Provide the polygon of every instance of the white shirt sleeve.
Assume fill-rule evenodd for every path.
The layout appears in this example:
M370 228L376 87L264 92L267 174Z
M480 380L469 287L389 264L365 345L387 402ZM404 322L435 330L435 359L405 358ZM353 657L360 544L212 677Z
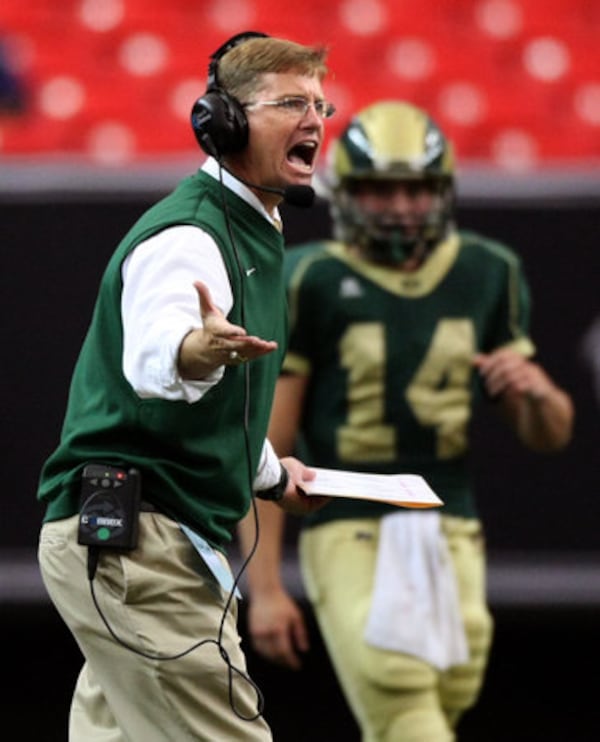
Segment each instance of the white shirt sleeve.
M198 295L193 283L198 280L206 284L217 307L227 316L233 305L233 295L222 256L213 238L197 226L178 225L167 229L139 244L125 260L122 267L123 287L121 305L124 338L123 355L123 373L140 398L156 397L169 400L184 400L192 404L223 377L224 365L201 381L183 380L179 374L177 364L179 349L184 337L192 330L202 326Z
M281 466L280 461L269 440L265 439L258 467L256 476L253 483L253 490L256 491L270 488L274 486L279 482L281 474Z

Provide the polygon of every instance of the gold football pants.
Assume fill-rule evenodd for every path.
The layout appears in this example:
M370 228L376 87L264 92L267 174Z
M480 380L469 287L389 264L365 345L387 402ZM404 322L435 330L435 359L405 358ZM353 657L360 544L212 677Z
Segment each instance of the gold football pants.
M479 520L442 516L442 532L447 541L457 581L460 605L469 648L470 659L467 664L453 667L443 672L418 658L406 654L375 648L365 643L363 635L372 596L379 535L379 519L341 520L303 530L300 539L300 556L305 589L312 605L340 685L362 731L363 742L447 742L456 739L453 730L463 712L474 704L481 688L492 636L492 619L486 603L484 546L481 525Z

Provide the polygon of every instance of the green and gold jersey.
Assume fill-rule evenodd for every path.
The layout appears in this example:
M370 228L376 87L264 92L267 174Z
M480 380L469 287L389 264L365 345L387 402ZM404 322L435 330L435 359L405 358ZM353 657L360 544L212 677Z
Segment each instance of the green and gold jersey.
M422 475L445 503L444 512L455 515L474 516L475 506L467 469L468 430L474 406L484 393L472 363L473 354L511 345L527 356L535 350L528 337L529 293L518 257L507 247L472 233L459 232L440 244L420 269L410 274L367 262L354 256L344 245L333 242L312 243L288 250L285 260L290 312L290 341L284 371L310 375L298 449L308 465L380 473L413 473ZM336 499L310 518L311 523L337 518L377 516L393 508L371 501Z

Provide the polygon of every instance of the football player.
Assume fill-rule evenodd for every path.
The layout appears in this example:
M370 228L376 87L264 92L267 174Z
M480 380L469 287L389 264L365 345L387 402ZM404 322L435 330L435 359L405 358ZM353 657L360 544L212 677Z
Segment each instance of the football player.
M469 426L475 405L487 397L501 413L526 447L539 451L555 452L567 445L572 434L573 408L570 398L532 358L536 349L529 335L529 292L520 259L509 247L481 235L458 230L455 220L455 164L451 143L426 112L404 101L382 101L357 113L331 149L333 240L318 241L289 250L286 258L291 330L284 371L278 382L269 435L280 457L302 447L303 457L312 466L378 473L420 473L444 502L441 510L403 510L375 501L339 498L306 519L299 540L304 585L342 689L367 742L444 742L454 739L458 719L476 700L481 689L494 627L486 598L484 537L468 472ZM309 642L303 615L282 584L280 570L283 516L273 505L260 503L260 545L249 569L249 629L255 648L270 659L296 669ZM245 522L241 532L242 544L250 542Z

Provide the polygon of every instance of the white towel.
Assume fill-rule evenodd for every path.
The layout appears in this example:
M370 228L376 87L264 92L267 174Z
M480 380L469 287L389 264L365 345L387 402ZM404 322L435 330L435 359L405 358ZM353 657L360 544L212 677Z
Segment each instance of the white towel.
M456 581L446 542L440 527L440 514L436 511L411 511L391 514L382 518L372 602L364 634L365 641L378 648L406 653L419 657L441 670L468 661L468 648L460 611Z

